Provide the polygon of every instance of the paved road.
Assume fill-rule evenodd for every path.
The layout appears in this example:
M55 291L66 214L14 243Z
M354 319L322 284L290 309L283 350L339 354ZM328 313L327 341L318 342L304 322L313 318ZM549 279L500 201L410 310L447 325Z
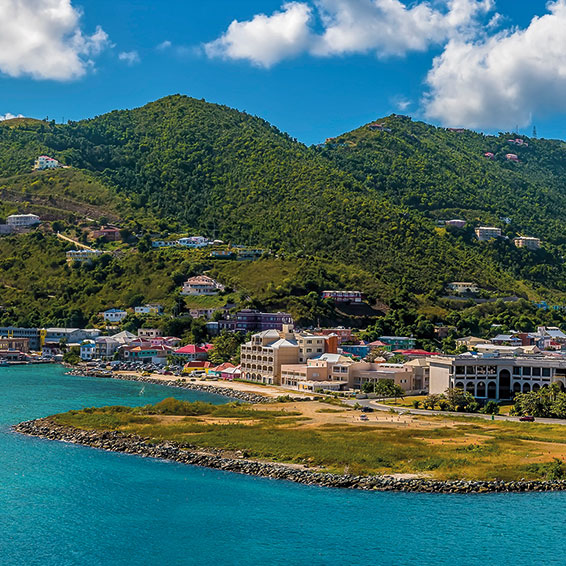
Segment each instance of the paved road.
M77 241L70 238L58 232L56 233L57 237L63 240L71 243L80 248L92 251L95 251L90 247Z
M420 409L397 407L382 404L378 401L370 399L358 399L356 400L345 400L345 403L353 406L357 403L363 407L368 407L380 411L389 412L392 410L398 413L410 413L414 415L435 416L467 417L480 418L486 420L492 420L492 415L486 415L479 413L466 413L447 411L435 411ZM535 423L566 425L566 419L537 418ZM493 420L515 422L519 422L519 417L503 415L496 415Z

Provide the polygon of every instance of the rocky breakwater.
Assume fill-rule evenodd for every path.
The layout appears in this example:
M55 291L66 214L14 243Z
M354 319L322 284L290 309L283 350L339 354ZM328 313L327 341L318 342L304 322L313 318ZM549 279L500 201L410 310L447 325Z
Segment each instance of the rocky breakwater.
M96 371L88 370L74 369L66 373L72 375L80 377L96 377L134 381L159 385L203 392L223 396L228 398L253 404L266 403L274 402L273 398L258 393L242 391L232 388L199 383L195 383L179 380L166 380L132 374L118 374L107 371Z
M310 470L295 466L250 460L241 452L230 453L220 450L203 450L193 446L186 446L171 442L154 443L150 439L114 431L83 430L60 425L47 418L20 423L13 428L16 432L31 436L79 444L100 449L155 458L238 473L269 478L286 480L308 485L366 490L455 494L565 491L566 481L453 481L443 481L417 478L403 479L387 476L362 476L333 474Z

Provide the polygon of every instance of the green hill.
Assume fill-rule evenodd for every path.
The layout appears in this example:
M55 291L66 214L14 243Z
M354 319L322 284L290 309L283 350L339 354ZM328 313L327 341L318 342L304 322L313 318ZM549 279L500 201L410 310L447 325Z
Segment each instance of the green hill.
M485 287L508 293L528 294L528 288L516 283L516 278L479 250L466 247L436 230L432 222L404 203L393 203L390 195L378 191L342 164L334 164L328 158L295 141L263 120L228 108L181 96L171 96L134 110L113 112L93 119L62 125L47 123L23 124L17 128L0 128L0 176L28 173L36 154L46 153L77 169L88 171L113 192L112 202L119 202L126 219L138 216L148 228L179 230L190 228L233 242L263 246L282 253L294 253L358 267L371 274L377 282L375 297L389 301L401 292L420 294L440 290L448 280L471 279Z

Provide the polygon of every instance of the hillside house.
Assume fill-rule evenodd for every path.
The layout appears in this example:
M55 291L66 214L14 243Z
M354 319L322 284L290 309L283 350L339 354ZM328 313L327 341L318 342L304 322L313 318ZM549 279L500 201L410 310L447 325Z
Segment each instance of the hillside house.
M492 239L499 238L502 236L502 229L495 227L491 227L481 226L477 228L476 227L475 232L476 236L479 241L488 241Z
M494 160L495 158L495 154L491 152L485 152L483 156L490 160Z
M90 235L91 239L95 240L99 238L107 242L113 242L121 240L120 230L118 228L109 226L104 226L100 228L92 231Z
M195 296L204 295L214 295L224 290L224 286L208 276L200 275L188 279L184 284L181 293L183 295Z
M509 153L505 156L508 161L517 162L519 162L520 161L518 156L517 155L512 153Z
M363 301L363 295L360 291L338 290L326 290L322 292L322 299L331 299L337 302L360 303Z
M453 220L449 220L445 221L445 226L454 228L461 229L465 228L466 224L466 221L461 219L451 219Z
M195 236L191 237L185 237L181 238L177 241L178 245L189 248L200 248L212 245L212 242L208 239L204 237L200 236Z
M164 310L163 306L160 304L145 304L147 305L139 306L135 307L134 310L135 314L140 315L155 315L159 316L163 314Z
M71 250L66 252L66 256L67 262L71 263L75 261L82 263L85 262L90 262L94 259L102 255L104 253L100 250L84 249L78 249L76 250Z
M533 237L520 236L513 240L514 245L518 248L524 248L530 250L536 250L540 249L541 245L541 239Z
M40 217L36 215L32 214L15 214L7 217L6 221L6 225L10 226L13 228L26 228L34 226L40 223Z
M53 169L62 167L61 163L57 160L48 156L43 155L38 157L35 161L34 165L34 169L39 171L49 169Z
M128 314L125 310L115 308L111 308L98 314L103 317L106 322L110 322L114 323L116 322L120 322L126 318Z
M470 282L451 282L447 284L447 289L459 295L470 294L474 294L478 293L480 289L478 285L474 283Z

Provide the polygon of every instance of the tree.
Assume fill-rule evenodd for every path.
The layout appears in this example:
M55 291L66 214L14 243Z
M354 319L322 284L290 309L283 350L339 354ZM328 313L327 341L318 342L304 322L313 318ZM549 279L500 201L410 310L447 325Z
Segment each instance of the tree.
M469 410L470 405L475 402L474 396L467 392L462 389L456 388L450 388L445 391L445 396L449 404L451 410L456 411L465 411Z
M218 365L227 362L237 362L239 358L240 347L243 339L242 335L238 333L232 333L225 330L211 341L215 347L209 355L209 360Z
M74 365L78 364L81 360L80 355L80 348L77 346L73 346L67 350L63 355L63 361L69 364Z

